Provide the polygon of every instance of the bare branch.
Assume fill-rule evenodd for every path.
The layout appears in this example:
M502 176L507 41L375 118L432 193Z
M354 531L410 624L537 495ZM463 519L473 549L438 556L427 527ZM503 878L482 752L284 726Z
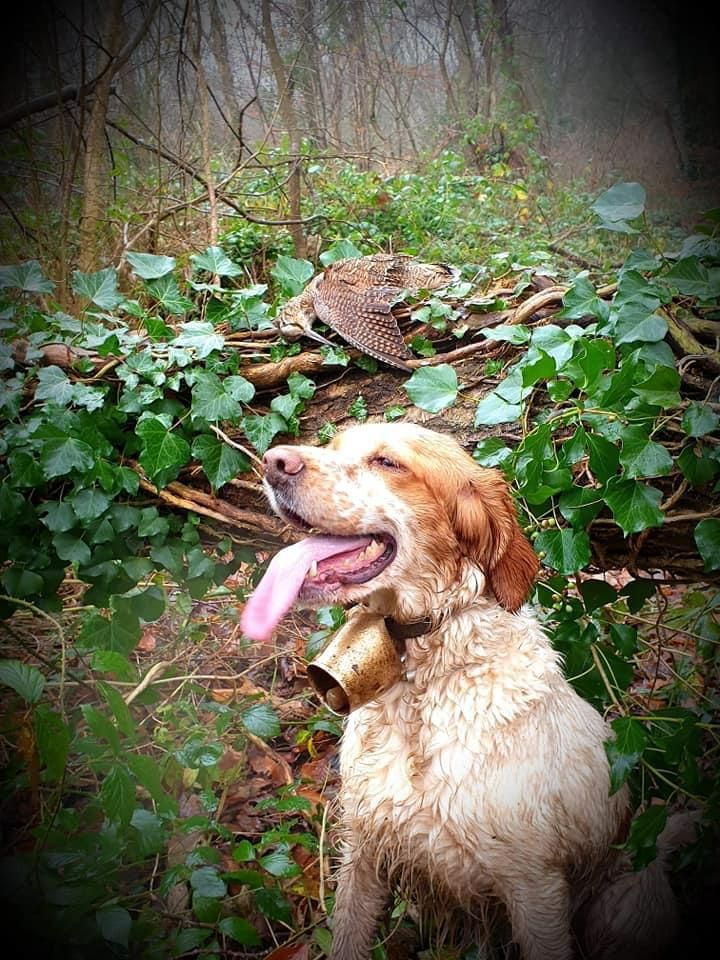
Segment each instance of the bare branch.
M128 60L148 29L161 0L149 0L149 4L142 22L136 32L118 52L117 56L109 60L96 77L84 84L69 84L61 88L20 104L0 115L0 129L6 129L22 119L69 101L80 101L92 94L98 84L108 72L116 73Z

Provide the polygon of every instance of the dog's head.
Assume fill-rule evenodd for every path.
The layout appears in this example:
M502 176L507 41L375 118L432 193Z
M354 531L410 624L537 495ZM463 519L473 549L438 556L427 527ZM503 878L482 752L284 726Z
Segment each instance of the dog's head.
M433 615L461 591L460 576L470 567L475 570L480 593L488 584L498 602L510 612L519 608L528 593L538 568L537 557L520 529L506 482L498 471L479 467L452 438L412 424L368 424L341 431L327 447L277 446L265 454L265 488L272 507L283 518L301 530L318 534L280 553L292 555L278 562L263 600L282 594L270 622L283 605L286 610L296 597L310 603L350 603L372 599L387 614L403 619Z

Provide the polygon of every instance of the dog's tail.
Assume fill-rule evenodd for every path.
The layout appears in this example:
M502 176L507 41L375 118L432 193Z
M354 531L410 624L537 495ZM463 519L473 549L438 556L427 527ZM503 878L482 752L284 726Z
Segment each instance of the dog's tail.
M696 841L699 818L698 812L682 811L671 815L657 841L657 855L654 861L638 872L632 872L629 861L625 864L626 868L594 897L584 913L580 934L583 956L591 960L660 960L665 957L679 931L679 913L677 901L669 880L671 861L675 852Z

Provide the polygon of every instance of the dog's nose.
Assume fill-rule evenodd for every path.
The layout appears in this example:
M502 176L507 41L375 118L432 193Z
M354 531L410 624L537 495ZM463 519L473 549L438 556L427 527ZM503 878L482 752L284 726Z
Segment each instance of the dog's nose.
M301 455L291 446L276 446L265 453L263 457L263 464L266 478L272 484L296 475L303 470L305 465Z

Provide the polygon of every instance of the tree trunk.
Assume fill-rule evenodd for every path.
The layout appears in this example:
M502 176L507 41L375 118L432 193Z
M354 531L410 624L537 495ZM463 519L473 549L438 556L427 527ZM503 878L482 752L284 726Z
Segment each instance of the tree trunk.
M92 106L85 138L86 143L83 176L83 200L79 236L80 242L79 265L81 270L85 272L97 269L103 242L102 233L105 222L104 213L106 206L105 126L112 84L115 73L113 62L120 47L124 23L122 16L122 0L114 0L106 10L101 34L103 42L98 54L98 67L105 70L95 87Z
M200 104L201 138L203 165L203 174L208 194L209 215L208 220L208 239L209 245L216 245L219 231L218 220L218 207L211 161L212 157L212 150L210 126L209 92L206 73L203 61L202 38L202 22L200 4L196 1L196 24L197 34L194 48L198 85L198 93Z
M288 134L289 142L289 150L292 166L288 180L288 195L291 220L296 222L287 225L292 238L296 257L306 257L306 240L301 219L301 167L300 138L296 113L294 108L291 72L286 71L277 43L272 23L269 0L262 0L263 39L269 55L279 97L278 111Z

